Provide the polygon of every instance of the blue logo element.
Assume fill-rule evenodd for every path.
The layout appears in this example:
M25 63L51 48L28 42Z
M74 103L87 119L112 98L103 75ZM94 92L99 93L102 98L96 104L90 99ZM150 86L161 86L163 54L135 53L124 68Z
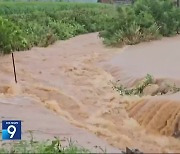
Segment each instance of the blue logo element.
M3 120L2 123L2 140L21 140L21 121L19 120Z

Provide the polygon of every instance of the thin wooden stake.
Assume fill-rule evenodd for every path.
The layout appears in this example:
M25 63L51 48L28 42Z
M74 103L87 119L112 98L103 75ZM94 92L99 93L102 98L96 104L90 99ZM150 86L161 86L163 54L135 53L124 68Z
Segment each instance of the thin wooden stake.
M13 63L14 73L15 82L17 83L16 70L15 65L14 54L12 52L12 59Z

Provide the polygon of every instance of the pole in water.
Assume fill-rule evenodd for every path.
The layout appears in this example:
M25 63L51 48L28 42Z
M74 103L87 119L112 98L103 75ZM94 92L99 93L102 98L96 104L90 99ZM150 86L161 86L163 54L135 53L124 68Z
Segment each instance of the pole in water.
M13 63L14 73L15 82L17 83L16 70L15 65L14 54L12 52L12 59Z

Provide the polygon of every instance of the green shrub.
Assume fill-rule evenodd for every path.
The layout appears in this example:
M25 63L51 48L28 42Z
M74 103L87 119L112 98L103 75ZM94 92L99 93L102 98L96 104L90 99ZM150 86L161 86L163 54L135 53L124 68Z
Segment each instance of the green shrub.
M6 19L3 19L1 16L0 18L0 52L1 54L5 54L15 50L19 51L20 50L25 50L23 49L28 48L28 43L23 34L21 30L16 26L12 23Z
M135 3L134 8L137 14L139 13L139 10L143 9L144 12L148 12L149 13L154 17L155 21L159 27L160 33L161 35L165 36L169 36L175 34L177 29L178 23L179 21L180 23L180 17L179 19L177 18L176 17L179 9L178 9L173 5L172 0L152 0L154 1L146 0L139 0Z
M73 23L73 24L66 23L62 21L55 21L50 23L49 22L49 26L52 30L58 37L60 40L64 40L72 37L76 35L81 33L85 33L86 31L83 27L83 26L77 23Z
M138 43L144 41L146 41L159 38L161 36L169 36L177 34L179 32L180 24L180 9L175 7L172 2L171 0L136 0L134 4L131 6L122 6L117 9L118 14L113 18L111 20L107 26L106 26L104 31L100 32L100 37L103 37L104 41L105 44L110 45L120 46L125 44L129 44L129 45Z
M36 46L40 46L45 47L53 43L57 40L63 40L68 39L77 35L86 33L91 32L95 32L100 30L104 30L105 26L116 10L110 5L91 4L85 3L87 4L79 3L65 3L33 2L27 2L21 2L15 3L17 2L3 2L0 6L0 15L1 15L15 26L19 28L25 40L27 40L27 46L21 45L25 48ZM16 50L16 48L11 48L3 47L9 52ZM8 46L5 42L2 46Z

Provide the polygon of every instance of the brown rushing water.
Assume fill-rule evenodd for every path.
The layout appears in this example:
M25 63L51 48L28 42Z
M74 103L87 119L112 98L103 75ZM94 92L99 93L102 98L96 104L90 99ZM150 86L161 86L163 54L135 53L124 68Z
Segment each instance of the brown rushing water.
M24 52L15 52L18 81L18 85L13 84L11 55L0 57L0 91L2 94L0 97L6 96L7 98L12 96L19 97L27 96L40 102L48 108L56 112L62 117L71 123L81 128L85 128L100 137L107 140L111 145L121 148L130 147L139 149L145 152L180 152L180 141L172 137L160 135L173 130L180 114L180 95L176 94L171 96L147 97L140 98L136 97L122 97L112 89L110 82L120 78L124 84L131 85L141 78L147 73L149 73L160 78L166 78L174 81L179 79L180 75L178 68L179 64L178 57L180 49L179 37L165 39L149 43L145 43L135 46L129 47L122 49L113 49L104 47L101 42L96 33L76 37L66 41L61 41L47 48L34 48L30 51Z

